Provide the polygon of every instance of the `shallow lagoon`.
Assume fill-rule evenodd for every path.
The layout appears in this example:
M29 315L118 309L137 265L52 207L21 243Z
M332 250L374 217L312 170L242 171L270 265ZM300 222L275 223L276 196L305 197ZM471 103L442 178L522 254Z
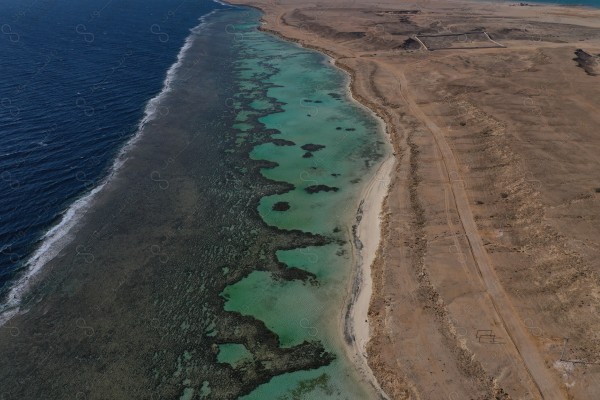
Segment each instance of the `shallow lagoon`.
M252 25L234 25L232 30L240 35L237 46L244 59L238 63L242 90L240 97L250 101L249 107L237 109L238 120L244 120L253 110L259 112L280 107L277 112L261 116L258 121L264 128L276 130L275 141L255 146L250 153L251 159L272 161L276 166L262 169L263 176L271 180L291 183L294 188L284 193L262 197L258 209L266 224L286 230L299 230L330 237L331 244L277 251L277 259L289 267L302 269L314 275L314 281L282 281L267 271L256 271L224 290L225 308L263 321L270 330L277 334L281 347L291 347L306 341L318 340L338 358L331 364L312 371L301 371L276 377L245 398L274 398L304 398L370 398L364 382L360 383L356 371L344 353L340 323L354 263L351 244L351 227L354 222L361 190L373 175L376 165L388 149L385 145L381 125L372 114L348 98L348 78L324 56L254 30ZM267 84L266 99L253 99L257 88L256 77L261 77L258 86ZM305 189L320 186L323 190L310 193ZM276 204L285 204L284 211L277 211Z

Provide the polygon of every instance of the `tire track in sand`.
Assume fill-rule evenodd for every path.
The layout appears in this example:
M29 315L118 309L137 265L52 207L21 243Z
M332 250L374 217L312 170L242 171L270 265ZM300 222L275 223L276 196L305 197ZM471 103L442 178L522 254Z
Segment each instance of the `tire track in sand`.
M478 231L463 182L460 178L457 162L441 128L434 123L420 108L408 89L408 81L402 71L392 71L400 83L400 93L414 116L424 124L433 135L435 143L441 154L446 176L454 198L460 220L468 239L470 251L477 266L480 278L488 294L496 312L518 353L541 397L546 400L564 400L566 397L561 386L557 381L551 370L547 368L537 346L523 324L503 288L495 272Z

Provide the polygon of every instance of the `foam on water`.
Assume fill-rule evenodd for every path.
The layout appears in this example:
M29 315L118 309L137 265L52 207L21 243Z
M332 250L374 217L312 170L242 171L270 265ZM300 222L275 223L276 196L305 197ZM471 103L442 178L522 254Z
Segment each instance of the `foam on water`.
M127 160L130 151L140 138L145 125L167 110L161 107L160 103L173 89L172 84L181 66L187 52L193 43L195 36L211 23L208 19L219 10L214 10L199 18L200 23L192 29L178 53L176 61L171 65L166 74L161 91L147 102L144 112L144 116L138 125L136 133L122 147L118 153L107 175L99 184L77 200L64 212L59 223L48 230L42 238L42 242L25 264L26 271L14 282L8 294L6 303L0 306L0 328L8 321L19 312L19 305L34 276L41 271L45 264L59 255L64 248L74 237L77 225L85 214L93 205L93 200L111 181L117 174Z

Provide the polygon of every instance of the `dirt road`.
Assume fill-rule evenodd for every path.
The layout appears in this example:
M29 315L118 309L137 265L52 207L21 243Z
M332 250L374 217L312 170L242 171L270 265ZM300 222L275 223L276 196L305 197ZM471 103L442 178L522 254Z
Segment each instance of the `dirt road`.
M443 164L461 222L469 242L471 255L476 263L480 278L494 307L521 359L520 361L524 363L542 398L546 400L562 400L567 398L559 383L545 364L537 346L518 315L504 291L494 270L480 236L473 215L463 181L460 176L458 166L453 153L445 138L443 130L428 116L421 109L411 94L408 82L403 72L393 71L400 82L402 96L414 115L424 124L433 135L437 146L442 156Z

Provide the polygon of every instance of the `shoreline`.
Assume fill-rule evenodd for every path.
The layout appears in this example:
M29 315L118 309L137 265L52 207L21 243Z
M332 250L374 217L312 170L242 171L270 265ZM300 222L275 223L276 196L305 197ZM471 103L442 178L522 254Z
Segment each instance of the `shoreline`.
M371 328L368 320L373 288L372 266L383 243L382 236L382 216L385 200L389 193L393 172L397 163L390 118L386 111L359 94L355 87L356 83L356 74L354 70L339 62L340 56L332 51L287 37L277 31L265 27L261 16L261 24L258 29L286 41L320 53L329 58L329 62L347 76L347 93L349 100L356 102L380 121L382 134L388 142L389 150L388 156L380 162L378 169L370 180L361 191L355 216L356 223L349 234L352 238L353 262L353 269L345 301L340 314L339 329L348 358L353 361L357 371L378 394L381 399L390 399L378 380L369 364L367 347L371 337L370 332ZM243 5L259 10L264 17L267 11L252 5Z
M261 24L258 29L290 43L325 55L334 67L342 71L347 77L347 95L349 100L355 102L371 114L378 120L389 149L389 154L380 162L377 170L358 196L358 205L354 220L356 223L349 234L352 238L353 269L345 301L340 314L339 329L348 358L352 360L358 371L367 381L382 399L391 399L381 386L368 362L367 346L371 338L370 334L369 311L373 290L372 267L382 243L382 215L392 180L392 174L396 165L395 148L391 133L392 129L388 114L382 109L359 94L355 88L356 72L339 61L340 56L333 52L317 46L310 45L302 41L289 38L274 30L265 28L261 17ZM266 11L252 5L243 5L258 10L265 16Z
M385 201L389 193L393 172L397 164L390 130L390 126L378 112L365 104L366 100L358 95L353 87L355 76L350 70L339 65L334 58L330 57L333 65L343 71L347 77L347 95L350 100L356 103L373 115L379 122L381 134L387 142L388 150L387 156L379 162L377 170L363 188L358 199L357 211L355 215L356 224L352 226L353 271L347 295L347 299L342 310L340 322L340 327L349 357L354 360L354 364L365 377L382 399L390 400L389 396L381 386L368 362L367 346L371 338L371 329L369 321L369 312L373 291L373 279L372 268L382 243L382 226Z
M382 242L382 214L385 200L388 194L392 176L392 172L396 164L394 156L390 155L381 162L378 169L361 193L358 209L356 215L356 224L352 228L353 271L348 290L347 299L343 308L340 323L340 329L345 340L346 348L349 357L354 360L355 365L363 375L383 399L389 399L388 395L380 385L368 363L367 346L371 338L370 325L368 321L370 304L373 290L372 266Z
M390 153L380 164L377 171L361 191L355 216L356 224L351 231L353 255L353 270L347 294L347 300L343 305L340 315L339 327L348 357L352 360L359 373L365 378L382 399L390 399L378 380L368 362L367 346L371 338L370 332L371 328L368 320L373 288L372 266L383 243L382 236L382 216L385 200L389 193L392 177L397 161L395 155L395 144L392 138L392 126L389 121L390 117L385 110L360 95L356 89L356 74L354 70L338 61L340 56L332 51L287 37L277 31L263 27L263 19L258 29L286 41L323 54L329 58L332 65L344 72L348 79L347 88L349 99L359 104L379 120L385 138L388 142ZM267 11L253 5L245 5L258 10L265 16Z

